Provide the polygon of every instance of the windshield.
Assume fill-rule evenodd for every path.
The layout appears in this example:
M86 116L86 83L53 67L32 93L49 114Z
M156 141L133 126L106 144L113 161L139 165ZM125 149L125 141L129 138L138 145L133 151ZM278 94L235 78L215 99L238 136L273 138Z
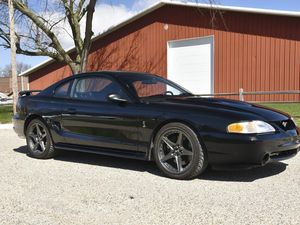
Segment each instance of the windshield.
M152 97L167 96L183 96L190 95L192 94L180 87L174 83L165 79L156 76L145 74L131 74L127 75L119 76L120 80L126 84L129 88L134 90L135 94L140 98Z

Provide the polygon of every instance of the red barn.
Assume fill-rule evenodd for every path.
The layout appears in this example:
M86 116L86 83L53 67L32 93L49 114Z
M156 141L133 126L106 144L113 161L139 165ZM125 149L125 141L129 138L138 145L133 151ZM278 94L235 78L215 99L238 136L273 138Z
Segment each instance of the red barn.
M100 35L94 38L89 58L88 71L107 70L120 70L150 72L170 79L180 84L195 93L204 94L231 92L237 92L241 87L246 91L273 91L300 90L300 13L294 12L256 9L199 4L167 2L160 2ZM63 64L50 60L30 69L21 75L29 77L30 89L42 89L59 80L71 74L70 68ZM275 101L300 101L300 94L280 95L247 96L245 100L260 101L270 100Z

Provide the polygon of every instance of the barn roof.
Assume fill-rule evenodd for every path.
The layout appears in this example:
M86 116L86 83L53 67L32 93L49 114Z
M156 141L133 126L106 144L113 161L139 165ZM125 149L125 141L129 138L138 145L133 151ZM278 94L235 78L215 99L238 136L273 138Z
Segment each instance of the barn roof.
M94 37L91 41L96 41L113 32L119 29L132 22L137 20L146 15L166 5L185 6L190 7L194 7L206 9L213 9L225 11L241 12L248 13L262 14L282 16L300 17L300 12L293 11L273 10L269 9L249 8L244 7L226 6L214 4L210 4L190 2L182 2L171 0L162 0L153 5L137 14L122 22L110 28L104 32ZM51 58L21 73L20 76L27 76L36 71L54 62ZM75 50L75 47L69 49L66 51L71 52Z

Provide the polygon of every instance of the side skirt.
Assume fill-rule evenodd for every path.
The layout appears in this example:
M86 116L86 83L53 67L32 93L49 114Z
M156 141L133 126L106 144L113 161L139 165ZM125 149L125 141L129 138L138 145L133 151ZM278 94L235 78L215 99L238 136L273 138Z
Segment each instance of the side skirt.
M111 149L99 148L94 147L90 146L84 146L61 144L56 144L54 147L59 150L73 151L91 153L95 154L104 155L118 157L134 159L143 160L147 161L147 154L146 154L143 152L136 152L124 150Z

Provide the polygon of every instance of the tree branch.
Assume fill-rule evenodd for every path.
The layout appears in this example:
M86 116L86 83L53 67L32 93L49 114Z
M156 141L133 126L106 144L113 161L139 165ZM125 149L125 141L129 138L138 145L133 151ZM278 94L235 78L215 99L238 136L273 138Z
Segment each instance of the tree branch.
M59 0L59 6L63 13L57 17L57 8L53 9L53 14L52 15L48 8L49 7L47 0L43 9L40 7L38 12L36 12L27 5L25 0L11 0L16 10L15 18L16 17L20 18L20 31L16 32L17 40L17 53L32 56L48 56L59 62L64 62L69 65L73 73L74 74L80 71L86 71L88 56L91 46L91 41L93 34L92 27L92 23L95 7L97 0ZM1 28L0 33L1 46L8 48L10 48L10 34L7 30L6 16L1 16L0 23ZM71 36L75 45L75 51L69 52L65 51L59 38L60 29L67 31L67 34ZM84 40L81 36L81 24L82 18L86 18L85 25L85 35ZM5 13L7 0L0 0L0 7ZM67 19L69 25L67 28L59 25L62 21ZM44 17L41 13L43 10L48 17ZM68 31L70 25L71 32Z
M86 28L85 26L85 35L83 47L83 51L81 57L82 61L81 62L81 71L84 72L86 71L87 64L88 58L88 54L90 50L91 44L91 39L93 35L92 26L93 17L95 9L96 0L90 0L90 1L87 7Z
M81 20L85 15L87 11L87 7L84 7L83 9L84 3L87 1L85 0L80 0L79 5L78 3L78 7L76 13L78 16L78 22L82 21Z
M0 30L0 38L5 41L8 45L9 47L10 45L10 40L9 33L4 32L4 31L1 27Z
M47 56L52 58L60 62L63 62L64 60L60 55L52 52L46 51L32 51L21 49L19 45L17 47L17 53L20 54L31 56Z
M79 16L77 14L73 12L73 1L70 1L69 5L67 0L63 0L63 2L66 12L67 18L69 22L72 32L73 35L73 39L77 53L80 55L81 55L83 46L83 42L81 36L80 25L77 17Z
M85 2L85 0L80 0L77 7L76 14L79 15L81 13L83 6Z
M67 62L65 63L70 63L73 61L72 60L68 54L65 51L58 40L58 39L54 33L39 19L37 15L28 8L25 4L20 1L16 0L13 0L13 1L15 8L25 15L38 27L50 38L55 48L60 56Z

